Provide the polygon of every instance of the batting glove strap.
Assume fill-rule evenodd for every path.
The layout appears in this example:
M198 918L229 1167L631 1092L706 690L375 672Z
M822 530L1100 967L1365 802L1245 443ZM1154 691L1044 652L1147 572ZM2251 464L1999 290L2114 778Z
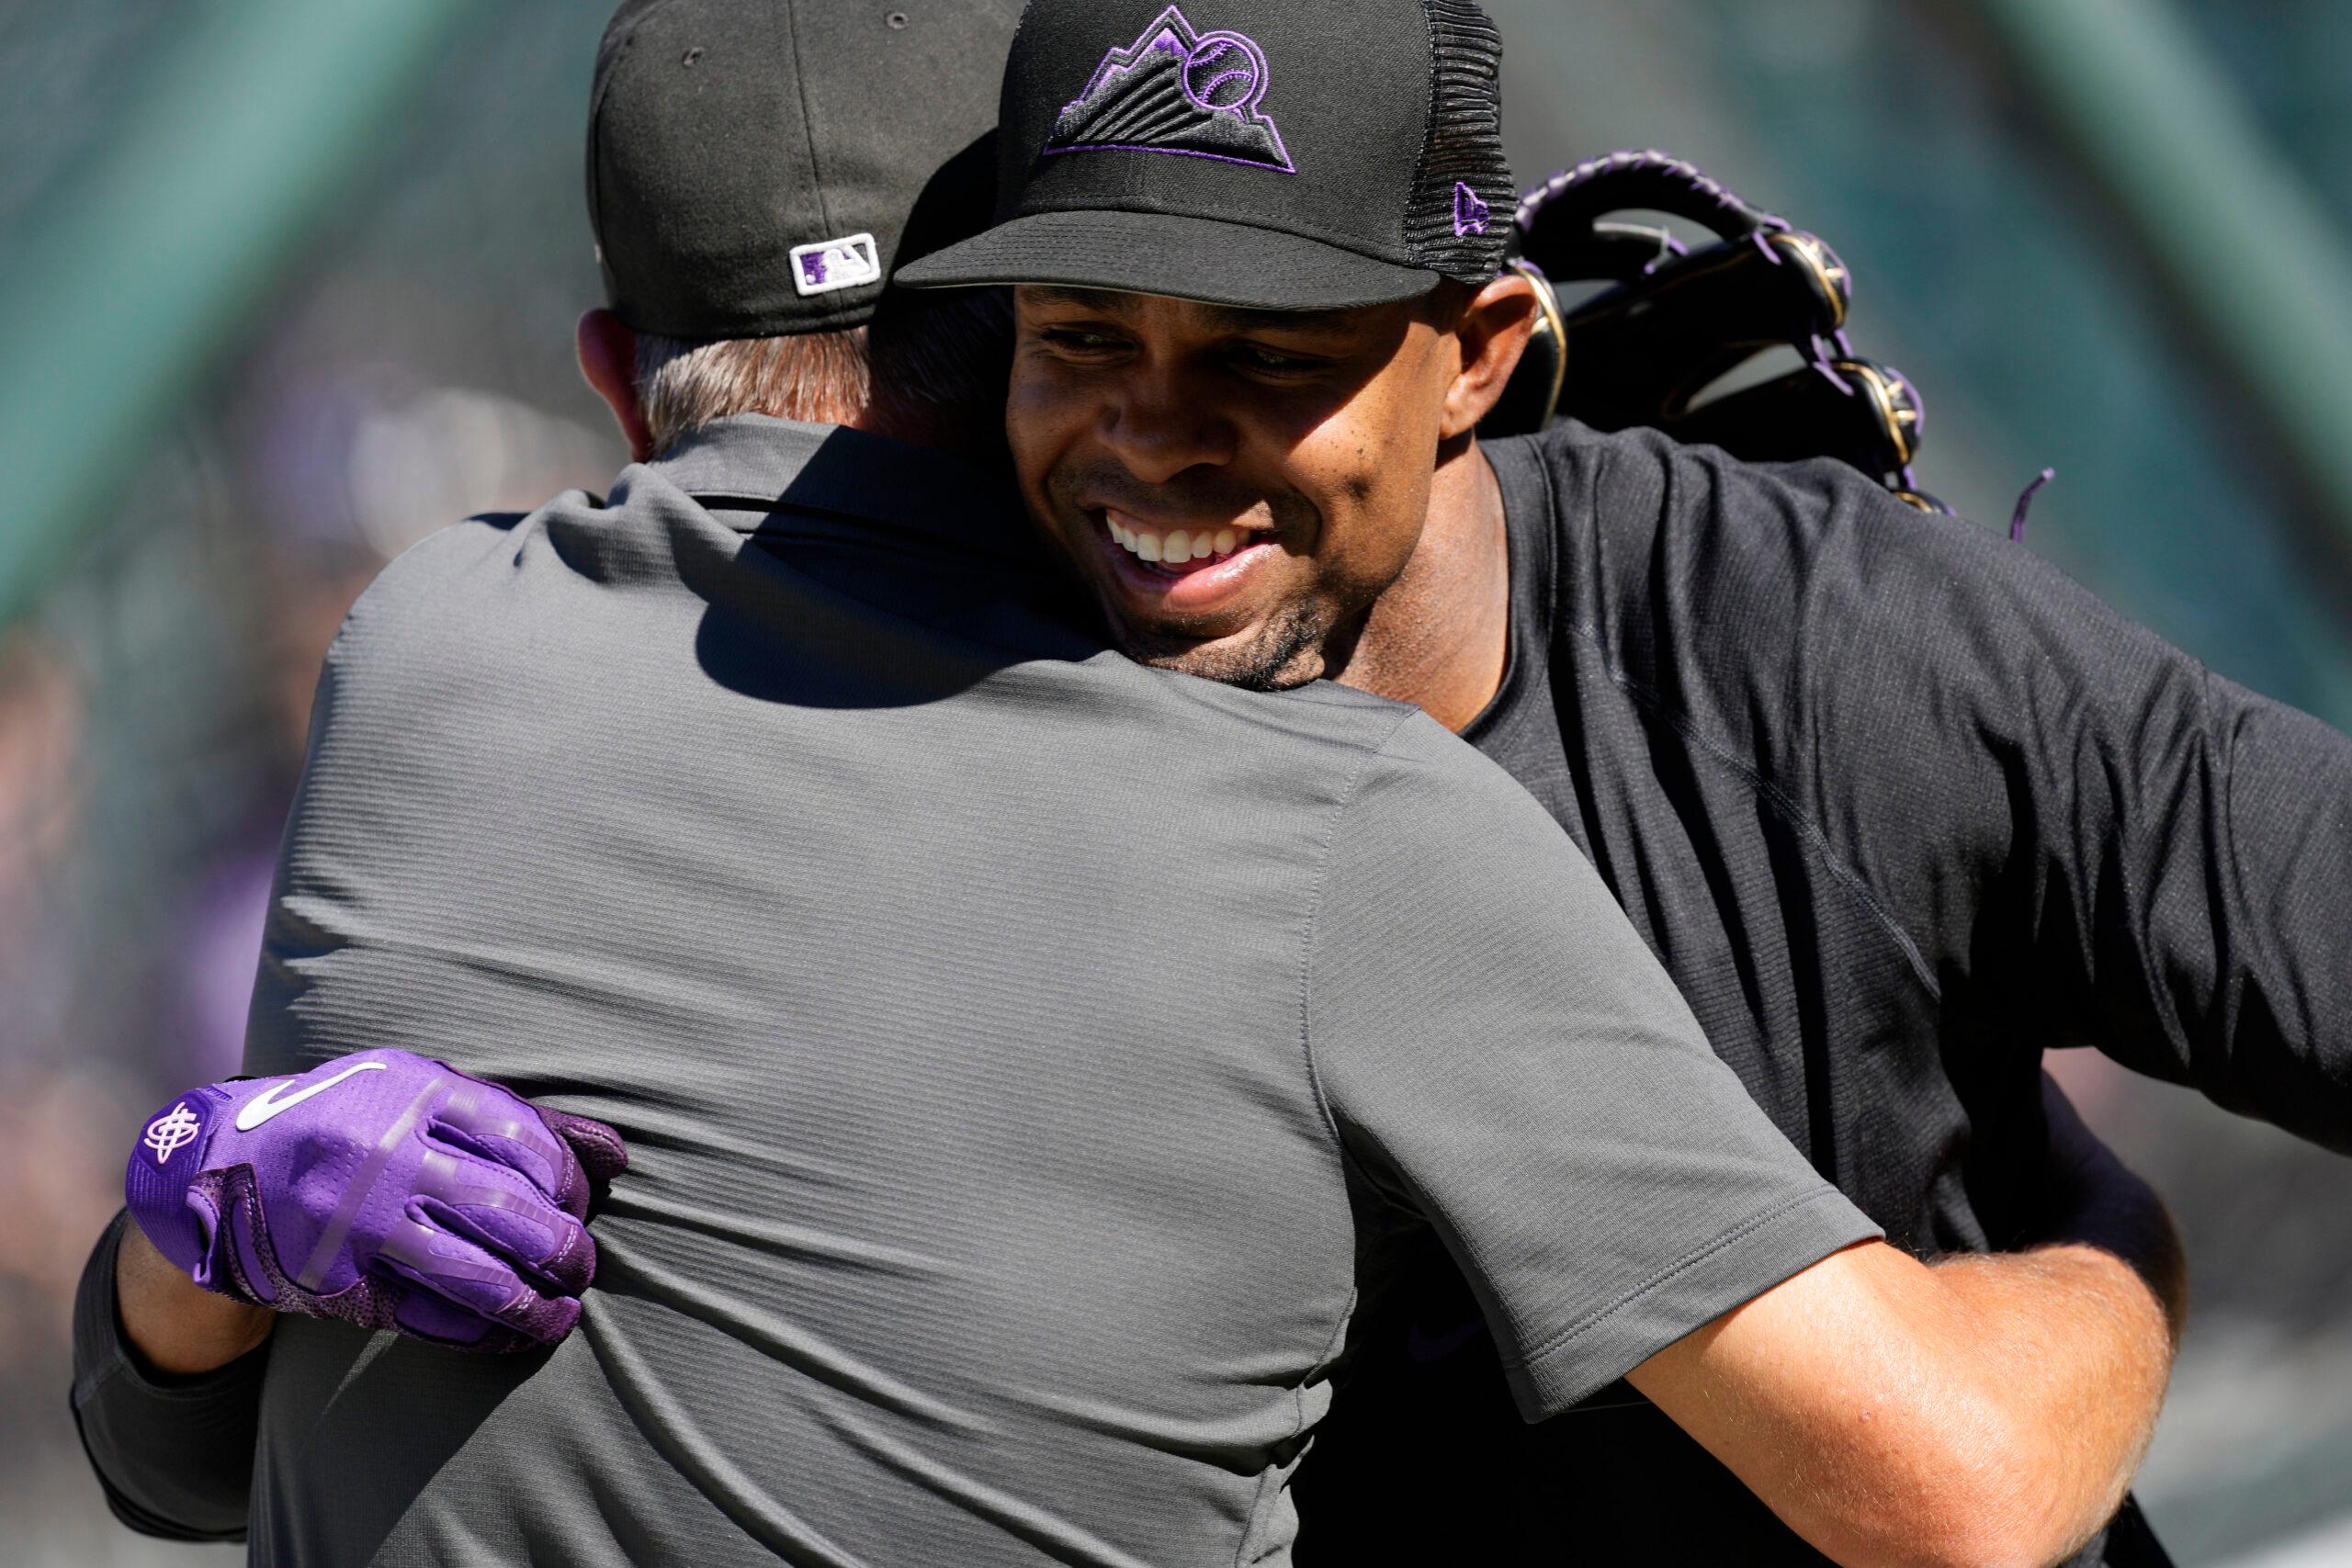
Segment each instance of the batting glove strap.
M203 1173L217 1122L229 1113L232 1098L220 1086L207 1086L181 1094L143 1125L141 1137L128 1163L125 1186L127 1207L141 1229L164 1256L203 1287L220 1292L226 1282L215 1262L220 1216L215 1197L191 1195L199 1175Z

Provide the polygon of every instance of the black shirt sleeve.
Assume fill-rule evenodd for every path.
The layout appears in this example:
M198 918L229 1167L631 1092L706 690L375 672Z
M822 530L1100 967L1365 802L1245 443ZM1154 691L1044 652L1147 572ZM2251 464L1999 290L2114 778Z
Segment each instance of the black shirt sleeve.
M1579 464L1600 513L1657 519L1648 561L1681 648L1644 678L1693 707L1679 716L1758 761L1764 793L1820 835L1839 872L1856 877L1949 1001L1961 991L2033 1044L2093 1044L2135 1070L2195 1087L2216 1101L2341 1151L2352 1152L2352 972L2343 958L2352 921L2352 741L2322 723L2231 682L2117 614L2032 552L1966 522L1917 513L1840 464L1756 467L1647 437L1589 446Z
M212 1373L187 1379L169 1379L142 1368L121 1337L116 1304L115 1256L128 1215L119 1213L101 1236L82 1277L74 1309L72 1408L85 1449L116 1517L142 1534L185 1542L244 1540L263 1378L269 1356L266 1344Z

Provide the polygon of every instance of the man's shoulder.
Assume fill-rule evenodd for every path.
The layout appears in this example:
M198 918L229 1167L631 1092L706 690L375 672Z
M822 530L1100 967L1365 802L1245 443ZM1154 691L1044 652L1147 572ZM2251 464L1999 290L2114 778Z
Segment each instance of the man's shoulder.
M1524 524L1547 530L1554 542L1557 626L1627 653L1663 652L1658 637L1720 644L1747 653L1814 637L1849 646L1869 627L1883 627L1900 643L1926 619L1943 619L1981 597L2055 574L2044 564L1974 522L1915 509L1848 464L1826 458L1789 463L1754 463L1645 429L1606 434L1565 423L1535 436L1498 443L1495 461L1516 515L1540 504L1549 509Z
M1990 541L1984 530L1952 518L1920 512L1850 465L1826 457L1791 462L1750 462L1713 446L1690 445L1646 427L1605 433L1566 420L1541 433L1494 443L1490 451L1498 471L1525 493L1528 479L1541 478L1557 527L1567 534L1655 535L1669 529L1726 531L1726 542L1795 549L1842 542L1908 551L1975 548Z
M1971 716L2001 701L1996 649L2020 605L2045 595L2057 572L1988 529L1907 506L1860 472L1831 460L1758 465L1643 430L1609 435L1566 425L1502 456L1505 464L1537 465L1562 501L1549 612L1554 682L1578 690L1587 767L1612 762L1638 781L1658 774L1657 746L1685 754L1699 775L1734 784L1731 800L1763 795L1814 833L1853 818L1865 793L1889 823L1938 778L1961 773L1982 743ZM1958 828L1962 814L1948 810L1913 836L1921 849Z
M592 514L608 516L603 500L588 492L574 491L557 495L534 512L483 513L457 522L429 534L389 562L355 604L354 612L386 616L415 612L471 585L509 577L522 556L564 519Z
M1501 765L1417 709L1381 731L1356 773L1349 796L1353 831L1383 843L1385 854L1400 862L1421 856L1451 875L1466 866L1511 879L1526 872L1549 884L1555 861L1572 860L1571 846L1552 817Z
M514 611L527 604L530 582L552 564L566 577L561 550L552 546L550 533L584 520L611 517L599 498L582 491L566 491L532 513L485 513L450 525L429 535L390 562L354 603L335 644L334 654L343 660L383 655L396 649L411 655L459 647L514 627Z

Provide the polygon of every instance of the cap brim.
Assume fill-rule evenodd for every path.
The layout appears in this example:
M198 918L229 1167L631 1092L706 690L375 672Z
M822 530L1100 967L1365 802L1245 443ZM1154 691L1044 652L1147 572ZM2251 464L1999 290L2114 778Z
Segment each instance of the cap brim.
M893 281L914 288L1040 284L1159 296L1216 305L1261 310L1337 310L1393 302L1425 296L1441 281L1437 272L1391 264L1292 234L1207 218L1107 210L1050 212L1022 217L899 269Z

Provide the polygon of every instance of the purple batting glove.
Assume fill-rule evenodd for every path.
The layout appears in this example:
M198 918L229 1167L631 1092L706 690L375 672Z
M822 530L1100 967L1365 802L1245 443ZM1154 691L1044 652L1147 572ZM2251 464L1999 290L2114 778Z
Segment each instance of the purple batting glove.
M205 1289L277 1311L341 1320L475 1351L513 1351L556 1343L572 1329L595 1268L596 1248L585 1227L591 1177L608 1180L628 1164L621 1137L604 1123L537 1108L506 1090L407 1052L376 1049L333 1060L303 1075L200 1087L179 1097L146 1123L127 1167L129 1213L157 1248Z

